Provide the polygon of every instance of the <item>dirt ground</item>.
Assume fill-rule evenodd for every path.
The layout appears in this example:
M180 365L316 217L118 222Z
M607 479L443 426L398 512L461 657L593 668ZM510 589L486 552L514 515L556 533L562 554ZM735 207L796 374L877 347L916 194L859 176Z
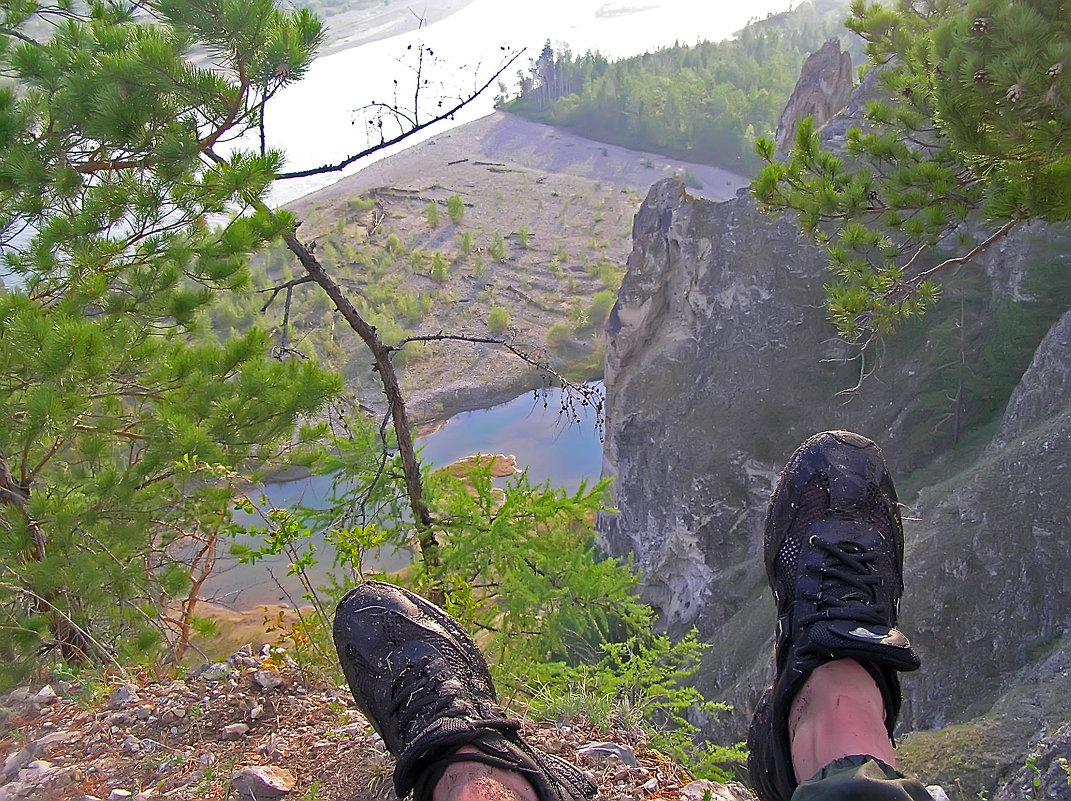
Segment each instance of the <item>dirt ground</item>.
M263 792L243 793L241 773L249 768L271 773L293 801L395 801L392 783L393 758L353 704L347 688L336 684L340 677L324 676L303 668L282 651L247 645L223 662L203 665L189 674L172 676L147 669L110 677L103 683L38 682L0 698L0 799L33 799L37 801L91 801L95 799L133 799L137 801L210 801L272 797ZM649 801L750 801L751 797L741 786L697 782L675 762L648 747L636 731L616 730L610 723L581 720L524 724L524 737L533 745L581 766L600 787L600 797ZM631 766L602 750L588 757L578 752L599 742L636 759Z

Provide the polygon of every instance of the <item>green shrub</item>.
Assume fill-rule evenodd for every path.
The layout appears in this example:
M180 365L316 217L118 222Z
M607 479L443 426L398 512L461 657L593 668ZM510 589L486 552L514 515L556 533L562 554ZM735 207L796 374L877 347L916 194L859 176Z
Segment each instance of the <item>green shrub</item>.
M589 321L589 312L584 306L581 300L577 297L573 302L567 313L567 316L575 331L579 331L587 326Z
M436 200L430 200L425 207L424 214L427 223L432 227L438 227L440 220L440 208Z
M450 219L455 225L461 222L465 215L465 209L463 201L458 195L454 194L449 197L447 201L447 213Z
M616 294L608 290L601 290L594 295L590 306L588 310L588 318L591 324L600 328L604 325L611 311L616 300Z
M414 272L419 273L424 273L430 260L428 253L422 249L418 248L410 252L409 257L410 264Z
M493 333L500 333L506 331L510 324L510 315L505 308L495 306L491 309L487 318L487 329Z
M687 187L695 189L702 189L703 185L691 168L685 168L682 170L678 170L676 175Z
M438 520L449 521L441 563L448 580L447 609L470 629L488 631L484 648L505 696L518 699L540 714L591 714L594 726L641 726L655 745L711 779L728 780L725 762L740 761L742 752L697 743L698 730L685 717L694 709L713 716L729 708L708 702L695 688L694 678L704 647L694 632L677 643L652 633L653 612L633 594L638 580L631 563L597 556L592 514L602 507L609 484L605 480L570 493L546 483L532 486L525 473L509 481L503 498L495 494L488 467L475 468L465 481L444 475L431 482ZM473 574L494 592L474 590ZM571 695L576 703L561 703Z
M611 263L606 261L599 263L597 270L598 278L606 289L616 293L619 289L623 279L624 274L624 270L620 270Z
M430 277L438 283L445 283L449 277L449 266L447 261L441 252L436 251L432 259Z
M526 250L529 248L531 233L527 226L522 225L517 232L518 242L521 248Z
M506 245L503 237L500 233L495 232L492 238L491 244L489 248L489 253L494 260L500 262L505 261L507 254Z
M548 331L546 337L546 343L548 347L557 352L571 337L573 331L567 323L559 322L552 325Z
M404 242L395 234L391 233L387 239L386 250L393 256L399 256L403 254L405 250Z

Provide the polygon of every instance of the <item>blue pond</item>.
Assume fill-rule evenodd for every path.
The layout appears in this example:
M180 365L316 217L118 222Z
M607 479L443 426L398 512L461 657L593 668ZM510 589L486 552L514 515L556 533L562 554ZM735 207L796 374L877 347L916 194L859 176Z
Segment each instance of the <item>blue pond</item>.
M574 491L583 480L596 480L601 472L602 444L594 408L577 404L572 415L562 414L562 391L552 389L534 396L532 392L490 409L465 412L454 416L434 432L420 438L417 443L423 463L442 466L477 453L516 455L518 469L527 469L532 483L547 481ZM220 559L213 574L202 590L203 597L229 606L247 608L264 603L290 602L266 572L268 567L299 603L301 595L295 579L286 577L287 558L263 559L254 566L240 564L230 557ZM311 478L268 484L263 489L272 506L322 505L331 490L332 476L315 476ZM372 557L377 566L388 570L402 568L411 559L408 553L381 550ZM323 569L313 575L313 581L323 581L333 558L322 539L317 544Z

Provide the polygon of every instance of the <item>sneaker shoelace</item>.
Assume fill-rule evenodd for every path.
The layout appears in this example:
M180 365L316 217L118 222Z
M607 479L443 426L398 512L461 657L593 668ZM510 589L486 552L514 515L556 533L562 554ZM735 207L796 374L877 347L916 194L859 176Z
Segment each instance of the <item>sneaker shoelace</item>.
M437 659L429 656L405 667L400 671L391 688L390 714L396 720L401 742L410 742L433 722L443 718L457 718L480 723L486 727L510 731L519 727L519 723L504 717L486 718L464 698L459 697L458 693L462 688L458 680L429 669Z
M427 658L403 668L392 685L390 714L397 722L397 727L401 742L407 742L431 721L446 715L456 703L457 699L449 680L445 680L427 670L432 660Z
M802 618L799 625L806 626L822 620L850 620L887 626L890 611L887 603L877 603L877 589L882 581L881 576L871 572L869 565L879 557L877 553L854 542L828 542L818 537L812 536L809 542L810 546L824 552L827 558L818 566L805 568L822 576L818 593L802 592L804 599L814 604L817 611ZM842 586L847 585L858 590L839 595L825 592L827 578Z

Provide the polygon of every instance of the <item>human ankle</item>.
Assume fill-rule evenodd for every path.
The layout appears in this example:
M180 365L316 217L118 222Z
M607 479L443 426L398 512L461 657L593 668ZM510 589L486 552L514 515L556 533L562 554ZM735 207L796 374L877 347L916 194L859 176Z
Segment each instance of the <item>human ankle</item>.
M492 766L475 761L458 760L449 765L441 776L432 793L432 801L538 801L538 796L532 785L518 772ZM472 746L463 746L457 753L480 753L479 749Z
M868 671L855 660L847 659L822 664L810 674L793 701L788 721L789 735L793 766L798 782L807 781L830 763L845 756L862 755L872 756L895 768L895 752L885 726L885 711L881 692Z

